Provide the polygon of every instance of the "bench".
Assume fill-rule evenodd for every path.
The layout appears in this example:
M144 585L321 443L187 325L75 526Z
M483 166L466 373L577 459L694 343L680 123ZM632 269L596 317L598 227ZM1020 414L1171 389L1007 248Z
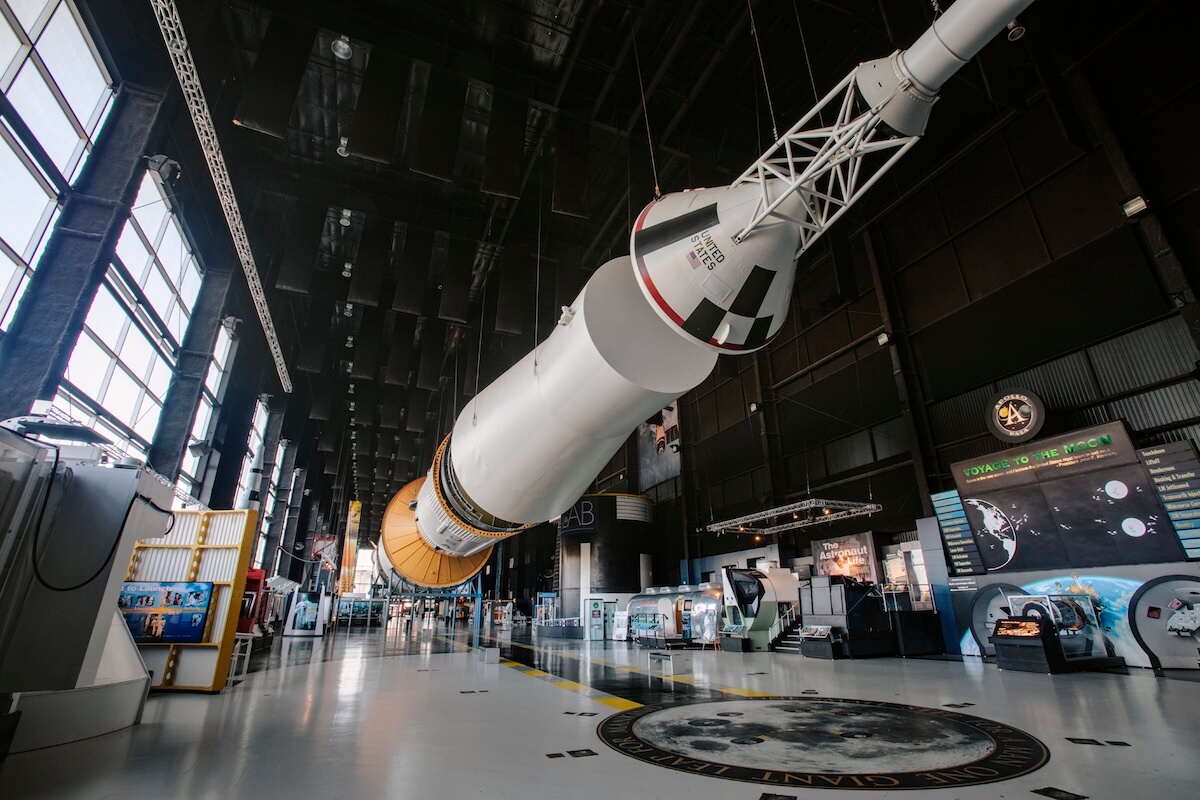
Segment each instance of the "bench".
M648 656L648 672L652 675L671 675L691 673L692 669L692 656L686 653L650 652Z

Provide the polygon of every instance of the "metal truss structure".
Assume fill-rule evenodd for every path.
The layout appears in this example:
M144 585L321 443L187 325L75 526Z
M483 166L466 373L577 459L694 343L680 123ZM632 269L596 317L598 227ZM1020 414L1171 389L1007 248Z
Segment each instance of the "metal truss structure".
M732 185L757 184L761 190L757 209L749 223L734 239L739 242L770 219L797 225L801 233L796 255L803 253L866 192L919 140L919 136L897 136L881 122L879 112L891 95L878 105L860 114L855 114L858 93L856 84L859 68L855 68L828 94L751 165ZM798 192L803 200L801 217L780 212L780 205L791 195ZM806 129L827 107L835 113L833 124ZM887 158L870 158L883 153Z
M292 384L274 326L245 228L195 66L174 0L151 0L151 4L182 90L236 249L265 337L276 367L283 391L289 394L292 390Z
M883 510L882 504L812 498L806 500L710 524L704 529L710 532L722 533L726 532L739 533L772 534L822 523L877 513ZM765 527L758 527L754 524L766 520L776 522ZM819 508L821 513L812 513Z

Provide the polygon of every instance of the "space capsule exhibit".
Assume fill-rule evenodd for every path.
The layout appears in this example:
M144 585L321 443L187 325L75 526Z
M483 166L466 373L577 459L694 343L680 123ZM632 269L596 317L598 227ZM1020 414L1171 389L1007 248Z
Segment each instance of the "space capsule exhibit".
M638 424L704 380L720 355L752 352L766 345L782 327L790 302L796 259L920 139L942 85L1034 0L958 0L909 49L859 65L729 186L669 193L648 204L633 224L629 254L601 265L571 305L563 308L554 333L468 403L435 454L429 474L405 486L389 503L382 522L381 560L416 586L439 588L460 584L479 572L497 541L561 514L574 503Z

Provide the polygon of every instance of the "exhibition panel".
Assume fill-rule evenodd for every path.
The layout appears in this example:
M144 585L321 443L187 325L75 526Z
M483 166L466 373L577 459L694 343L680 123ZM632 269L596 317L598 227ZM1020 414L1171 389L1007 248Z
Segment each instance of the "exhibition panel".
M120 605L148 668L154 674L154 689L216 692L225 687L233 652L258 512L248 511L177 511L175 526L162 540L138 542L129 561Z

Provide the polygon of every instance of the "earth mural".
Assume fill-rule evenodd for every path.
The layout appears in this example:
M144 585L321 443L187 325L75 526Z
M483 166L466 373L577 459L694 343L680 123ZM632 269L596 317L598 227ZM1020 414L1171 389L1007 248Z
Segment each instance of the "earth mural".
M1100 612L1099 619L1108 640L1114 647L1116 655L1124 658L1130 666L1150 666L1144 651L1138 646L1132 635L1127 616L1129 604L1134 592L1142 585L1142 581L1110 576L1062 575L1020 584L1023 590L1030 595L1075 594L1087 594L1093 597ZM967 630L960 643L963 655L980 656L980 650L971 632Z

